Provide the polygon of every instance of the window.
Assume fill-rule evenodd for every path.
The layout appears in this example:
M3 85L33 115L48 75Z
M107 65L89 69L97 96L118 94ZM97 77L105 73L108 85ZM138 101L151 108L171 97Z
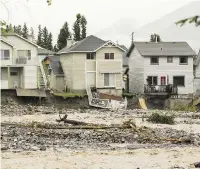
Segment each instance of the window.
M156 76L148 76L147 79L147 84L150 85L157 85L158 83L158 77Z
M18 74L18 72L10 72L10 76L17 76Z
M180 57L180 64L188 64L188 57Z
M5 50L1 49L1 60L10 60L10 51L9 50Z
M95 58L95 53L87 53L86 58L88 60L94 60Z
M158 65L159 63L159 57L151 57L150 60L152 65Z
M105 53L105 59L114 59L114 53Z
M115 74L113 74L105 73L104 76L104 86L107 87L114 87L115 85Z
M173 85L178 86L185 86L185 77L183 76L174 76L173 79Z
M31 60L31 50L18 50L17 52L17 56L20 58L28 58L26 59Z
M173 63L173 57L172 56L168 56L167 59L167 63Z

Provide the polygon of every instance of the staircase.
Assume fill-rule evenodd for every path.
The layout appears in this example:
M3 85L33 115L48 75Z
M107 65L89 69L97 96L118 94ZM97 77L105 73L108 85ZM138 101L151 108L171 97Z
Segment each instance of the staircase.
M40 61L40 65L38 67L38 87L41 88L46 88L47 86L47 81L45 73L43 67L42 63Z

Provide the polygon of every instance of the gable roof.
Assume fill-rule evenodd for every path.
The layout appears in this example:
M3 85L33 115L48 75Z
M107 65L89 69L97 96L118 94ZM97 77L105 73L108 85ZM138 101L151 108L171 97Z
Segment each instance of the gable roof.
M57 54L67 53L78 52L94 52L101 48L102 47L106 44L110 42L111 41L105 41L93 35L91 35L82 40L73 44L72 46L68 47L66 47L57 52ZM115 46L117 47L124 51L124 49L117 45Z
M54 74L57 75L64 75L64 74L60 61L54 61L50 62L50 65Z
M10 43L2 39L0 39L0 40L13 48L15 47Z
M197 66L200 64L200 49L197 57L195 61L194 60L194 65Z
M6 33L1 35L4 37L9 36L16 36L25 41L39 48L40 47L36 44L32 42L25 38L24 38L21 36L15 33Z
M55 53L55 52L48 50L44 48L40 47L39 49L38 47L38 54L41 55L54 55Z
M48 59L52 61L60 61L60 57L58 56L47 56L43 59L44 61Z
M142 56L196 56L196 54L193 50L188 44L187 42L161 42L157 43L151 42L134 42L129 49L128 54L127 52L127 57L129 57L131 53L135 46L139 52Z

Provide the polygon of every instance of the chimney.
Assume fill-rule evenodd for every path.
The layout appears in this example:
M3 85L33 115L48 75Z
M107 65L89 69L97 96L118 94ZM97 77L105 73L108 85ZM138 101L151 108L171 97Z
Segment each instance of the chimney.
M156 37L156 42L154 43L158 43L157 35L155 35Z
M28 35L28 40L31 42L33 42L33 36L32 35Z
M72 38L68 38L67 41L67 47L68 47L72 46L73 42Z

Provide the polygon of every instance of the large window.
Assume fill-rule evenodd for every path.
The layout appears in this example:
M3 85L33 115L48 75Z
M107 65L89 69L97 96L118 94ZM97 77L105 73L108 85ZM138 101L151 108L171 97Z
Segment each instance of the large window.
M150 63L153 65L158 65L159 63L159 57L150 57Z
M114 53L105 53L105 59L114 59Z
M180 57L180 64L188 64L188 57Z
M183 76L174 76L173 79L173 85L178 86L185 86L185 77Z
M167 63L173 63L173 57L172 56L168 56L167 59Z
M1 49L1 60L10 60L10 51L9 50L5 50Z
M88 60L94 60L95 58L95 53L87 53L86 58Z
M104 76L104 86L107 87L114 87L115 85L115 74L113 74L105 73Z
M31 50L18 50L17 53L18 57L21 58L28 58L26 59L31 60Z
M157 85L158 83L158 77L156 76L148 76L147 79L147 84L150 85Z

